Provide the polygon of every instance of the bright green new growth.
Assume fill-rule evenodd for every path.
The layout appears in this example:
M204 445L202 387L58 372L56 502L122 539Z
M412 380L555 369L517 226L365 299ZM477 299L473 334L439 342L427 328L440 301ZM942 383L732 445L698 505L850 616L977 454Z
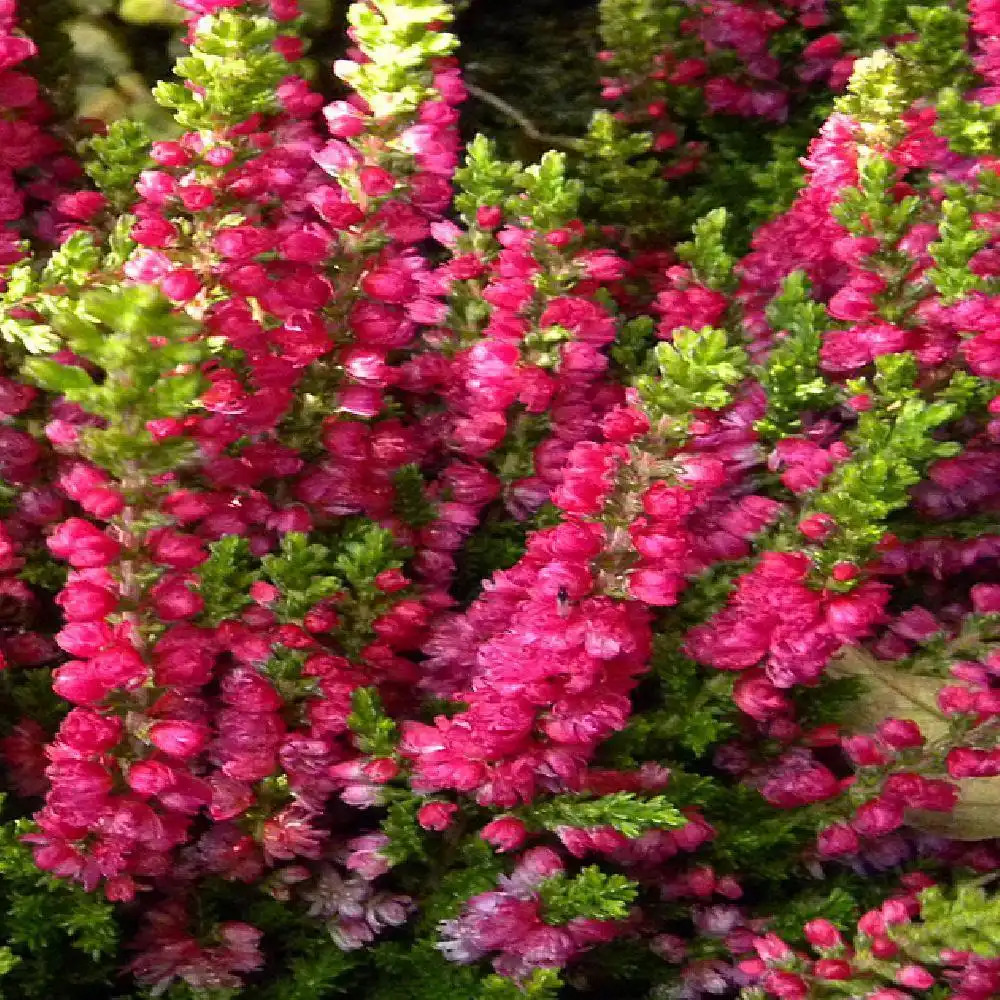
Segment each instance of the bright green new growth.
M595 865L584 868L573 877L561 872L546 880L538 889L544 919L548 924L561 925L577 918L585 918L595 920L623 920L628 916L631 906L637 898L638 888L636 883L620 875L607 874Z

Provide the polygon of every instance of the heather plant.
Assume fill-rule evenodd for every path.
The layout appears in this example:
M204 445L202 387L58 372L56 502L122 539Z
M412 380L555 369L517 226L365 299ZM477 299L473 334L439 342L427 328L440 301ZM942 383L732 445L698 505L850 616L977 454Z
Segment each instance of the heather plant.
M981 1000L1000 994L996 915L1000 615L998 282L1000 22L995 5L813 8L604 4L608 97L622 106L532 162L512 162L490 137L462 132L465 87L453 5L437 0L365 0L351 5L334 88L309 63L310 23L295 0L182 0L185 51L151 96L172 125L161 133L127 117L96 129L71 120L30 70L43 58L13 0L0 0L5 206L0 303L0 747L6 780L0 836L0 994L14 998L454 998L941 997ZM72 71L72 52L56 40L52 80Z

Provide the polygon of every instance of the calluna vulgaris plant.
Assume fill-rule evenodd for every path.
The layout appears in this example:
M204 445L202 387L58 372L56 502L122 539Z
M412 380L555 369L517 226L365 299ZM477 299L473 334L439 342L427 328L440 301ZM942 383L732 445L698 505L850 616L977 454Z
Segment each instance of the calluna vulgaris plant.
M186 52L153 96L177 127L156 140L128 119L101 129L62 119L47 92L24 1L0 0L0 336L0 655L7 790L0 833L2 997L512 1000L516 998L1000 997L1000 309L1000 4L922 5L603 0L603 99L589 132L525 167L461 131L464 82L448 2L363 0L350 7L347 57L332 67L343 89L325 94L309 72L297 0L186 0Z

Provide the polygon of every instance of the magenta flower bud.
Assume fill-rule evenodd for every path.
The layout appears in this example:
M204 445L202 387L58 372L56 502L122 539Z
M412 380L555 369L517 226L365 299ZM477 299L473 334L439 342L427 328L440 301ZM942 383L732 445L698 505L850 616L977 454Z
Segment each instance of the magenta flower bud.
M79 500L81 506L89 514L101 520L108 520L122 512L125 507L125 500L120 491L104 486L100 486L86 492Z
M856 853L860 846L859 838L851 828L843 824L834 824L820 831L817 840L817 846L820 854L829 857L834 857Z
M58 731L58 741L81 753L92 754L103 753L112 748L120 741L123 730L122 720L114 716L103 716L89 709L75 708L65 717Z
M981 614L991 614L1000 613L1000 585L994 584L977 584L971 588L971 594L974 610Z
M968 688L955 685L946 685L939 690L937 698L938 705L943 713L950 716L970 713L975 710L975 695Z
M955 747L948 752L946 763L949 775L953 778L958 779L978 777L992 777L1000 775L1000 760L994 752L977 748Z
M102 701L113 687L97 674L86 661L71 660L58 667L53 673L53 691L61 697L73 704L82 705L96 705Z
M171 246L176 241L178 233L174 225L165 219L154 217L139 220L132 228L130 234L133 240L141 246L153 249L161 249Z
M935 977L927 970L920 966L912 964L903 967L897 971L895 978L900 985L913 989L926 990L934 987Z
M888 718L879 725L877 732L880 739L894 750L899 751L918 747L924 744L924 738L917 723L911 720L904 719Z
M840 947L844 942L839 931L830 921L823 919L816 919L807 923L804 927L804 931L807 941L816 948L829 949Z
M873 838L887 835L903 825L903 808L900 803L882 798L876 798L865 803L856 810L851 822L852 827L863 836Z
M90 222L108 206L107 198L98 192L92 191L78 191L61 195L56 201L55 206L57 211L69 218L82 222Z
M189 161L189 156L180 143L169 141L158 141L151 144L150 156L158 165L169 167L176 167L185 166Z
M137 193L151 205L163 205L174 195L177 189L177 182L170 174L155 170L144 170L140 175L136 187Z
M791 948L780 938L772 932L768 932L767 934L754 939L753 946L760 958L767 962L782 962L790 958L793 954Z
M362 187L366 194L372 197L379 197L390 193L396 185L396 180L390 172L382 168L374 166L364 166L359 173L359 177Z
M490 230L494 229L501 223L503 216L502 209L496 206L481 206L477 209L476 216L476 221L477 225L484 229Z
M112 630L104 620L85 622L69 622L56 634L55 639L60 648L73 656L86 658L95 655L112 642L114 637Z
M216 167L224 167L229 165L233 160L235 156L235 152L232 147L224 145L214 145L204 151L202 155L206 164Z
M383 784L393 779L399 774L400 768L396 761L391 758L374 758L363 765L362 772L368 779L378 784Z
M652 606L669 607L677 603L679 593L685 582L681 575L655 569L636 569L628 576L628 588L631 596Z
M186 760L198 755L207 744L211 734L208 727L201 724L180 720L156 722L150 730L150 740L154 746L171 756Z
M762 981L765 988L769 993L783 1000L802 1000L809 995L808 986L802 978L792 973L780 971L770 970L764 976Z
M161 620L172 622L192 617L200 612L204 607L204 599L193 589L197 584L197 579L190 574L178 573L169 573L162 578L150 589L150 598Z
M424 804L417 812L417 821L422 828L427 830L440 831L448 828L458 807L452 803L435 801Z
M882 913L878 910L869 910L858 920L858 928L861 933L873 938L883 936L886 930L886 923Z
M799 522L798 529L805 537L813 541L821 541L828 537L836 527L836 523L833 518L826 514L820 513L815 513Z
M508 852L520 848L526 840L527 834L526 828L522 821L512 816L502 816L487 824L480 832L480 837L501 853Z
M126 776L127 783L138 794L145 796L159 795L173 785L175 780L175 773L172 767L162 762L149 760L135 762L128 769Z
M852 967L848 961L833 959L823 959L816 962L813 968L813 974L820 979L836 981L849 980L853 974Z
M859 767L866 767L879 766L886 763L886 757L874 739L864 734L853 734L844 737L841 742L841 746L853 764Z
M226 674L222 679L220 697L225 704L248 713L269 713L278 711L284 703L280 695L268 679L252 668L237 666Z
M893 925L897 924L908 923L911 918L911 909L914 915L917 911L917 905L914 900L912 906L902 899L888 899L882 904L881 912L887 925Z
M202 290L203 286L201 280L195 272L188 268L176 268L163 276L160 282L160 288L167 297L178 303L186 303L195 298Z
M879 933L873 940L871 946L872 953L879 959L886 960L893 958L898 954L899 949L895 942Z
M272 237L268 231L247 225L243 225L220 230L214 238L213 245L216 251L226 259L241 262L248 261L272 248Z
M575 857L582 857L595 848L590 831L563 825L556 828L555 832L569 853ZM485 827L482 836L486 839L490 839L485 836Z
M118 603L116 596L107 589L85 581L75 581L68 584L56 598L56 602L62 609L66 622L98 622L114 611Z
M121 550L119 544L93 525L79 518L70 518L59 526L47 540L49 550L58 558L64 559L75 568L87 568L105 566L114 562L119 556Z
M178 569L192 569L204 562L208 557L203 541L195 536L181 533L171 529L161 529L150 533L149 547L150 553L155 562Z
M733 699L741 710L760 722L782 715L791 714L793 707L792 702L773 685L762 672L753 671L740 677L734 688Z

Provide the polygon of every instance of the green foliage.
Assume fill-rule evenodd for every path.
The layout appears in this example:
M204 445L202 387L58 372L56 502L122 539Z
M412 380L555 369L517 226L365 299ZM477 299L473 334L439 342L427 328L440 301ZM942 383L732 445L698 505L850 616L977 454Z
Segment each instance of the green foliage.
M359 519L347 522L339 536L333 568L358 598L370 598L379 593L374 582L376 576L386 570L400 568L407 553L395 541L391 532L370 522Z
M815 687L798 689L795 693L796 717L805 730L829 724L850 724L852 710L860 697L864 695L866 688L864 681L857 677L835 677L824 676Z
M881 873L862 876L849 872L830 874L823 882L813 885L790 887L792 891L772 894L760 908L762 917L769 919L769 927L784 940L796 947L808 948L802 927L820 913L849 937L862 913L869 909L878 907L895 887L893 875Z
M0 294L0 337L14 347L10 354L12 360L27 354L37 355L55 352L61 345L51 323L51 316L63 308L89 284L100 263L100 253L90 232L80 231L73 234L59 247L51 253L43 267L27 262L16 265L6 273L6 286ZM34 306L33 310L24 308Z
M732 588L732 582L749 564L741 562L722 565L694 580L682 594L679 603L671 612L670 625L655 631L650 673L633 697L641 710L634 714L627 728L611 737L603 749L612 765L620 767L636 767L646 760L683 760L702 757L709 748L736 735L738 714L732 699L733 675L703 668L683 653L683 637L688 628L707 619L724 605ZM671 798L677 801L673 777L670 786Z
M650 350L655 341L656 324L651 316L640 316L629 319L623 323L618 336L610 351L612 359L622 370L625 375L633 376L641 372L645 362L650 355Z
M490 975L484 981L476 1000L557 1000L563 981L557 970L536 968L524 983L516 984L509 979L496 975Z
M741 347L731 346L725 330L706 327L698 331L685 328L674 330L672 342L661 342L651 351L645 373L637 377L635 383L647 411L655 418L669 416L680 419L697 409L722 409L732 400L731 389L742 381L746 375L747 355Z
M408 464L398 469L393 477L397 512L404 522L418 528L428 524L435 519L435 507L426 495L424 479L420 469L416 464Z
M940 238L929 246L928 250L937 266L928 270L927 277L933 284L945 303L952 304L973 291L986 290L987 282L969 269L969 263L973 256L990 242L989 232L974 227L972 219L973 200L957 185L950 198L941 203L941 219L938 225Z
M436 947L433 940L421 939L411 945L394 942L381 943L373 950L375 983L364 995L367 1000L439 1000L444 997L460 1000L476 998L481 974L475 967L461 965L448 961Z
M79 292L88 282L100 263L100 254L94 243L92 235L84 230L74 233L57 249L50 255L41 274L40 283L43 288L59 288L63 294Z
M767 414L757 425L758 433L767 438L776 439L801 431L801 415L807 411L823 411L835 403L835 391L819 371L819 356L823 333L831 323L824 305L811 300L808 280L803 272L795 271L784 280L781 291L771 302L767 311L768 322L779 338L760 373L760 381L767 395Z
M422 906L418 927L421 933L436 934L437 925L442 921L454 918L468 899L475 895L495 889L498 876L503 872L502 860L478 835L461 841L450 858L451 867L436 875Z
M385 713L375 688L359 688L352 693L352 711L347 720L348 726L354 734L356 744L361 752L372 757L380 758L392 756L396 749L397 735L395 723Z
M656 698L655 702L633 717L627 730L614 735L609 741L606 749L612 759L628 766L635 766L645 759L671 756L678 753L697 756L736 733L736 723L731 695L733 679L726 674L718 673L706 676L693 661L676 653L669 674L660 673L642 693Z
M589 128L583 138L578 158L577 172L583 183L583 204L586 216L606 224L627 227L629 239L641 245L661 234L667 221L663 207L667 200L668 185L661 175L661 169L656 159L650 155L651 138L648 134L630 132L609 113L599 112L594 115Z
M836 101L837 109L872 127L872 138L883 138L887 141L899 126L899 119L919 89L903 71L903 63L885 49L878 49L870 55L857 61L845 94Z
M860 415L856 429L847 437L854 454L836 467L812 502L813 509L831 516L837 524L837 538L828 540L816 558L821 569L828 570L838 561L861 562L885 533L888 516L909 504L909 490L920 481L923 471L932 460L956 455L961 447L954 442L940 440L938 430L958 413L954 403L922 399L913 387L914 362L909 355L899 354L882 356L876 360L877 375L872 381L876 406Z
M889 935L904 946L907 953L920 961L936 964L943 949L969 952L986 959L1000 958L1000 896L973 881L959 884L952 889L936 886L921 892L921 911L919 921L890 928Z
M105 427L87 429L82 436L85 455L126 482L132 481L137 462L150 474L183 468L191 445L179 440L156 441L147 428L148 421L182 416L194 408L205 383L195 364L205 356L205 344L192 340L193 323L175 310L153 287L137 286L113 288L93 288L76 299L46 302L49 321L62 344L104 373L98 381L84 368L37 356L25 360L23 375L43 388L62 395L105 421Z
M746 202L746 206L755 220L765 221L791 206L796 195L805 182L801 165L802 139L798 134L786 135L779 134L770 139L771 152L766 162L751 172L753 192Z
M696 277L710 288L721 290L731 287L733 277L733 259L726 249L724 238L728 217L724 207L710 211L692 226L693 238L688 242L679 244L676 251L679 258L690 265Z
M271 113L277 110L275 91L277 85L288 72L288 63L273 47L277 32L275 21L267 17L250 15L245 12L223 10L200 21L190 54L177 60L174 73L182 82L161 82L153 89L154 97L161 106L172 112L179 126L187 130L209 129L230 123L240 123L258 113ZM191 87L198 88L199 97Z
M535 226L544 232L563 225L578 215L580 202L583 192L583 182L569 176L566 153L550 150L543 155L537 164L532 164L523 171L518 179L519 196L507 206L512 214L528 217Z
M839 201L831 210L834 217L857 235L872 235L881 240L889 240L900 235L922 205L918 196L911 195L898 200L892 196L891 190L895 184L895 165L886 157L862 146L858 159L859 185L855 188L846 188Z
M133 204L136 196L134 186L141 172L152 164L148 151L151 139L147 127L142 123L127 119L119 119L109 124L106 134L89 140L85 147L85 169L100 191L108 197L116 208L121 209Z
M823 813L816 806L784 811L776 810L764 801L756 790L741 786L710 786L706 790L705 816L719 833L711 845L710 856L721 871L736 872L771 891L780 883L788 882L803 873L801 858L803 850L813 843Z
M112 981L120 947L119 931L111 906L95 895L39 872L34 865L30 849L19 840L32 826L22 819L0 823L0 938L4 942L0 955L0 996L12 1000L43 1000L55 996L68 996L71 989L83 996L107 996L107 984Z
M933 3L926 5L914 4L905 6L906 20L902 34L914 32L915 37L899 45L895 52L904 62L914 82L913 87L923 93L935 93L946 87L965 88L973 82L972 66L967 42L968 26L967 14L962 5L951 6Z
M381 826L382 831L390 838L390 844L381 852L395 865L414 858L426 860L426 851L424 843L424 832L417 822L417 813L423 801L415 797L409 796L391 802Z
M522 168L520 162L503 160L497 153L496 144L484 135L477 135L467 144L465 163L455 173L456 194L455 206L467 225L474 225L477 208L504 205L514 194Z
M561 925L579 917L597 920L622 920L627 917L638 893L637 884L621 875L608 874L595 865L584 868L574 876L560 872L543 882L538 890L543 909L543 918L548 924Z
M496 570L511 568L523 554L528 531L535 526L537 519L518 522L504 517L502 511L492 512L482 521L478 530L470 534L461 551L453 592L468 599L478 595L484 581L489 579Z
M648 829L667 829L685 825L687 821L672 802L662 795L641 800L631 793L619 792L593 799L571 796L558 796L526 809L526 818L546 829L554 829L562 825L583 828L609 826L630 838L636 838Z
M354 957L333 946L328 939L317 937L308 946L289 958L286 972L270 982L259 986L252 986L240 992L239 996L248 1000L330 1000L334 997L350 994L350 976L356 963Z
M210 910L221 908L214 914L217 919L224 916L248 921L263 931L269 955L268 972L264 979L250 984L238 994L241 1000L328 1000L341 996L351 996L360 962L357 953L346 952L335 946L323 924L308 917L305 912L253 889L242 890L247 896L239 910L231 910L241 893L234 893L231 883L220 883L216 888L217 899L199 898L199 907Z
M230 535L210 544L210 557L199 566L199 592L205 602L202 617L206 623L214 626L226 619L234 618L252 602L248 592L251 585L261 576L255 565L257 561L251 554L249 542L244 536Z
M380 119L411 113L431 92L430 60L450 54L457 42L449 32L427 30L428 24L448 24L453 18L451 4L437 0L387 0L377 9L363 3L353 3L349 9L348 17L356 43L369 60L362 65L355 63L341 69L350 75L346 79L369 104L376 118Z
M456 173L456 207L468 224L473 226L477 208L488 206L502 207L510 216L528 220L541 231L558 228L577 216L583 191L583 182L569 175L567 154L551 150L545 153L537 163L524 167L520 162L503 160L498 157L495 143L481 135L468 144L465 164Z
M958 153L969 156L995 155L1000 147L1000 106L982 104L964 99L960 90L953 87L947 87L937 97L935 132L947 139L951 149Z
M281 593L275 607L285 620L294 620L300 617L318 602L337 593L342 587L341 580L334 573L335 559L329 547L309 540L309 535L292 531L282 536L280 552L266 556L261 561L264 576L278 588Z
M678 4L665 3L660 0L600 0L599 6L601 18L600 30L603 46L616 52L616 65L625 73L643 74L647 72L656 54L662 49L664 40L679 36L685 8Z
M3 705L3 734L13 724L25 718L35 721L47 732L54 733L68 710L67 703L53 693L51 671L47 669L36 669L27 671L4 671L0 676L0 695Z

